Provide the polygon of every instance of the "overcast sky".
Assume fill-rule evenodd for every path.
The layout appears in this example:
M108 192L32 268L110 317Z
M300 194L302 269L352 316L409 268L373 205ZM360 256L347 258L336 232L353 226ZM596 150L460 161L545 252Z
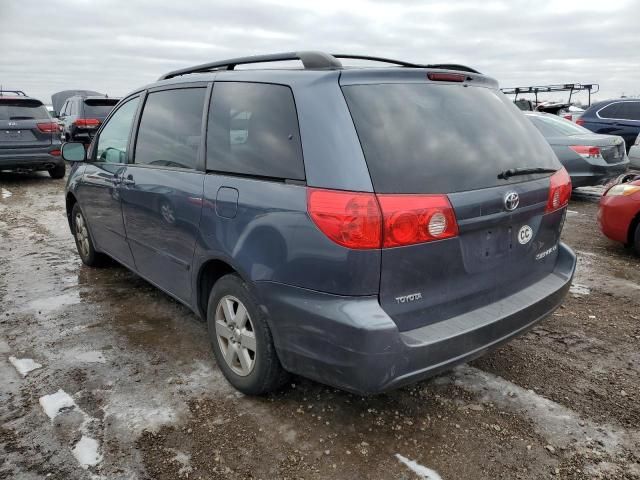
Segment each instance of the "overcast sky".
M571 82L600 83L601 91L594 99L640 94L640 33L637 28L640 9L639 0L573 0L539 1L511 0L482 1L434 0L320 0L238 0L227 2L203 0L0 0L0 83L6 88L19 88L49 104L51 93L66 89L91 89L117 96L153 81L164 72L184 66L237 56L297 50L316 50L384 56L422 63L451 62L467 64L497 79L502 87Z

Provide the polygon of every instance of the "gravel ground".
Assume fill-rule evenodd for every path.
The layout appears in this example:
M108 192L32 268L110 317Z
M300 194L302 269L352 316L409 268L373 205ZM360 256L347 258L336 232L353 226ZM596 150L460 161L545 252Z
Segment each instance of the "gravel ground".
M587 196L571 202L563 237L579 255L579 265L572 291L561 308L529 333L478 360L433 379L380 396L361 398L296 377L283 392L262 398L245 397L228 386L212 359L204 325L189 311L121 266L93 270L81 265L64 216L63 180L51 180L46 174L2 175L0 184L0 478L5 479L298 479L542 479L640 479L640 258L602 237L595 222L596 204Z

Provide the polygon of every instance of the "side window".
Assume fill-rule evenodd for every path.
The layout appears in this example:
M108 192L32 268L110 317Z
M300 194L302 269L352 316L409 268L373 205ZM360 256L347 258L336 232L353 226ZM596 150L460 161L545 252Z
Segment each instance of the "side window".
M77 115L77 106L76 101L71 101L69 104L69 115Z
M67 115L67 113L68 101L64 101L66 102L64 103L60 113L62 115Z
M602 118L606 118L613 119L620 118L620 111L621 103L612 103L600 110L599 109L598 115Z
M167 90L151 93L147 97L142 114L136 143L134 163L160 166L195 169L198 157L201 137L202 119L206 92L206 88L187 88L183 89Z
M618 118L624 119L635 120L640 120L640 102L633 102L629 101L631 102L626 102L619 104L621 107Z
M228 82L219 82L214 84L211 107L209 113L207 140L207 169L216 171L270 177L301 180L305 179L298 122L293 95L287 86L268 84Z
M111 163L127 163L127 149L129 136L140 97L135 97L122 105L113 115L105 125L99 135L96 150L96 161Z

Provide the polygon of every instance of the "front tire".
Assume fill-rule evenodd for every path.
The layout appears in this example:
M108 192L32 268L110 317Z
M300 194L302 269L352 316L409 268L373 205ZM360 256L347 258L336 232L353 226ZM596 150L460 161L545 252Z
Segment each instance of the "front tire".
M214 355L219 366L225 377L237 390L249 395L262 395L279 389L287 379L287 374L282 367L277 356L271 333L265 317L245 283L235 273L223 277L217 281L210 293L207 312L208 331Z
M79 255L84 264L91 267L97 267L104 266L107 262L107 257L103 254L96 251L91 237L86 219L77 202L72 209L71 218L72 230Z
M59 179L64 178L66 170L66 167L64 163L62 163L48 170L50 176L54 179Z

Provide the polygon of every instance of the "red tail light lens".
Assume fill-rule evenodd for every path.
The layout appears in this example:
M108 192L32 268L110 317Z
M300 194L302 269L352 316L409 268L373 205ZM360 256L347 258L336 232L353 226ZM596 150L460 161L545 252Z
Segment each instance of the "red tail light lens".
M349 192L317 189L308 189L308 212L312 220L325 235L333 241L343 246L354 249L373 249L380 248L381 242L381 215L376 196L372 193Z
M578 125L583 126L585 123L585 121L581 119L577 119L575 123Z
M585 158L595 158L601 156L600 148L592 146L570 146L569 148L581 156Z
M100 121L97 119L76 119L78 120L74 121L74 125L84 128L96 128L100 125Z
M37 123L37 126L38 130L44 133L53 133L58 131L58 124L54 122L48 122L46 123Z
M455 237L458 233L458 227L453 209L446 195L378 195L378 199L382 211L383 221L383 247L393 247L421 243Z
M49 154L53 156L59 156L61 155L61 151L59 149L55 149L50 151Z
M439 73L431 72L427 74L427 78L432 81L438 81L459 82L463 82L466 76L465 74L449 73Z
M308 189L308 214L321 231L333 241L343 246L354 249L371 249L393 247L422 243L454 237L458 234L458 227L453 209L446 195L376 195L372 193L350 192L316 189Z
M571 114L567 114L562 117L565 119L570 121L572 120L572 116Z
M563 168L554 173L550 178L550 186L548 200L545 212L550 213L564 207L568 204L571 194L572 189L571 180L565 168Z

